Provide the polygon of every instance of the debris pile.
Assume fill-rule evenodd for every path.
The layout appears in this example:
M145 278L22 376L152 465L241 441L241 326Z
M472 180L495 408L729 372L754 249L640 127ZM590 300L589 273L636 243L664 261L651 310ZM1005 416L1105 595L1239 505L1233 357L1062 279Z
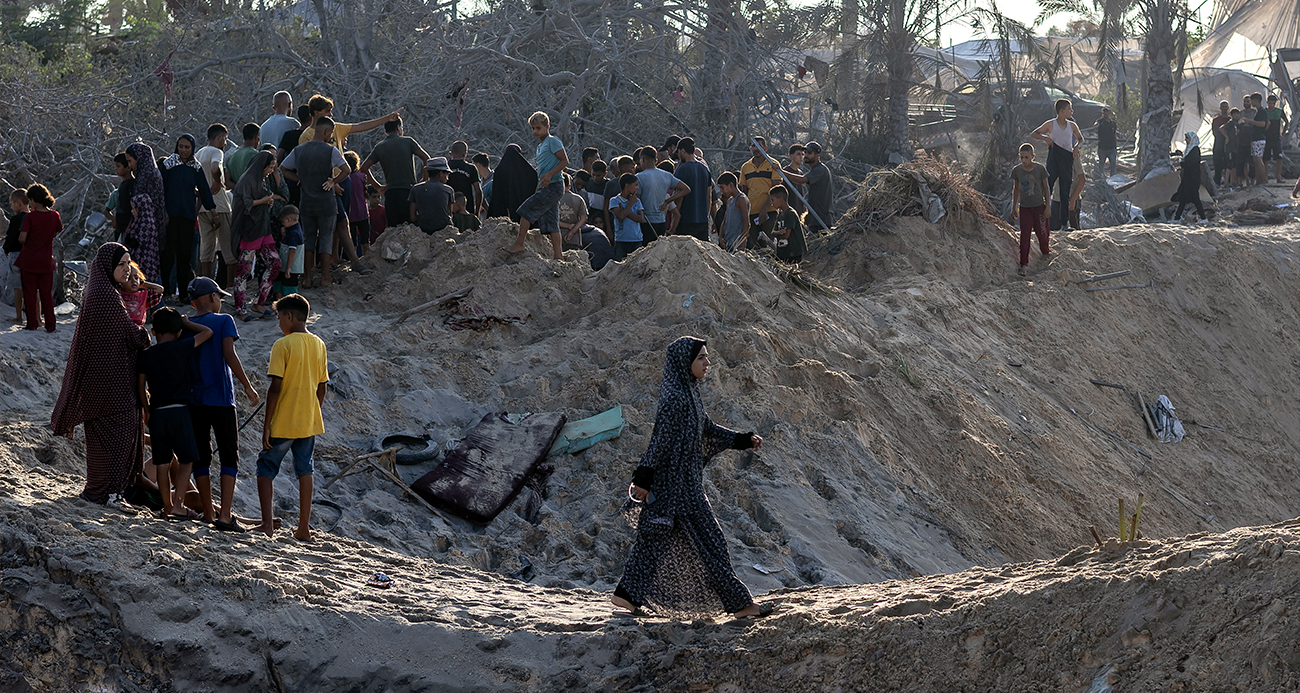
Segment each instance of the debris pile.
M947 226L980 223L1000 223L983 195L972 187L966 174L953 164L927 156L890 168L879 168L868 173L859 187L855 203L836 226L840 228L888 232L892 227L885 223L895 217L919 216L931 223L943 222Z

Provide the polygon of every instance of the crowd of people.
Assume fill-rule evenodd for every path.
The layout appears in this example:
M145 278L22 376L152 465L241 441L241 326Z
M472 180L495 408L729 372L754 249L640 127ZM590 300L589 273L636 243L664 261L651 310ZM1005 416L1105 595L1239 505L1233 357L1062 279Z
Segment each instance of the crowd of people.
M1073 104L1066 98L1055 103L1056 117L1033 130L1029 136L1047 147L1046 166L1036 163L1036 144L1028 142L1019 146L1019 163L1009 174L1013 184L1012 217L1020 226L1019 275L1026 275L1033 240L1036 236L1042 256L1050 255L1050 230L1080 227L1080 200L1087 181L1082 160L1083 135L1073 117ZM1282 136L1289 122L1275 95L1268 95L1266 109L1261 92L1243 97L1243 108L1230 108L1229 101L1220 101L1220 113L1212 119L1214 184L1230 190L1268 184L1268 163L1273 162L1275 182L1282 183ZM1177 203L1174 219L1181 220L1186 207L1193 207L1202 221L1208 217L1199 194L1202 186L1202 157L1199 134L1191 130L1183 134L1184 147L1180 161L1180 183L1171 201ZM1116 175L1118 128L1110 109L1105 107L1095 125L1097 136L1097 176ZM1300 179L1291 194L1300 198Z
M311 307L300 291L330 284L337 257L363 273L370 246L389 228L410 222L426 233L476 233L488 216L517 220L519 233L507 252L523 252L530 230L547 237L554 259L571 249L587 250L594 270L629 255L667 235L688 235L731 251L770 246L781 261L800 263L806 248L805 230L822 231L831 219L832 181L818 142L792 145L785 165L768 156L765 138L756 137L739 169L715 175L692 138L670 137L662 147L644 146L607 162L590 146L573 161L542 111L528 119L536 143L531 162L519 145L508 145L498 162L456 140L438 157L405 133L401 110L355 125L334 120L332 100L317 94L295 112L289 93L274 96L274 112L265 122L242 125L237 148L224 124L209 125L203 146L189 133L178 136L165 157L138 141L113 158L120 182L105 205L115 232L87 265L87 282L51 427L63 437L84 426L87 472L82 498L132 512L147 506L169 521L203 521L224 532L276 531L271 484L290 453L301 494L296 539L310 541L314 438L324 432L321 410L329 377L326 345L307 328ZM692 406L691 417L656 426L655 452L637 473L638 483L669 500L691 515L687 533L709 543L698 557L716 577L727 610L749 615L758 611L740 581L723 575L727 550L695 485L672 490L666 482L680 483L671 465L701 466L705 458L678 445L700 440L697 382L709 365L702 340L688 340L671 346L661 413ZM49 190L38 184L10 195L14 213L3 244L20 322L53 331L54 241L64 227ZM239 461L238 388L251 408L265 406L256 472L261 514L242 518L233 509ZM270 351L266 392L253 388L237 351L238 323L275 317L282 334ZM759 448L761 438L708 425L708 457L726 447ZM619 591L620 604L635 607L658 598L652 581L628 578ZM653 569L662 539L654 534L633 551L629 574ZM348 137L383 126L386 135L364 157L348 148ZM650 482L647 469L659 469L663 483Z

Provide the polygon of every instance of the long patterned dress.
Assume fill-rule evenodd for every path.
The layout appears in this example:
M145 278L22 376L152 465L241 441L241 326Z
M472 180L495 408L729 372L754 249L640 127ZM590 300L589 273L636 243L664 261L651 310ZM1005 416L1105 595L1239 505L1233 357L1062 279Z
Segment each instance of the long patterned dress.
M703 490L703 468L707 461L724 450L752 448L752 434L732 431L713 423L704 412L697 380L691 372L691 364L706 342L694 337L681 337L668 347L655 425L650 442L632 482L651 491L653 499L630 510L629 517L638 530L615 594L637 606L649 605L659 613L682 616L723 610L734 613L754 602L748 590L732 570L725 539Z

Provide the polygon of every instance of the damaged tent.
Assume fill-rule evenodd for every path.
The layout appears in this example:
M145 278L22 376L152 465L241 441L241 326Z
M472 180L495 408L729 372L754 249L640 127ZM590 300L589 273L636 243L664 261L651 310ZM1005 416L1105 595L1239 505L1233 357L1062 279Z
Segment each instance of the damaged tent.
M1300 0L1218 0L1211 24L1213 28L1205 38L1187 57L1186 70L1202 71L1208 68L1239 71L1255 78L1259 83L1275 86L1291 119L1291 133L1296 131L1295 113L1300 109L1300 95L1297 91L1296 79L1300 77ZM1235 92L1236 98L1228 99L1233 106L1239 106L1241 93L1265 90L1257 87L1249 91ZM1186 107L1194 107L1194 101L1189 102L1184 89L1183 101ZM1217 112L1217 98L1207 106ZM1179 127L1177 132L1192 128ZM1184 124L1188 118L1185 107Z

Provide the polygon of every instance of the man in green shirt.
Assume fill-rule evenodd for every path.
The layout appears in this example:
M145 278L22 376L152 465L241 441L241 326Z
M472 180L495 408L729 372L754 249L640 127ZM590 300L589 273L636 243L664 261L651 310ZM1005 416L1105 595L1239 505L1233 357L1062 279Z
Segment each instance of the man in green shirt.
M361 165L359 170L366 175L367 182L384 196L384 204L388 217L388 227L395 227L409 222L409 194L418 179L415 158L419 160L421 168L431 158L414 139L404 136L403 121L399 117L384 123L386 138L377 145ZM380 184L374 177L369 168L378 163L387 184Z
M245 171L249 163L258 150L260 143L260 126L255 123L249 122L242 127L242 134L244 145L228 156L225 163L228 179L228 188L232 190Z

